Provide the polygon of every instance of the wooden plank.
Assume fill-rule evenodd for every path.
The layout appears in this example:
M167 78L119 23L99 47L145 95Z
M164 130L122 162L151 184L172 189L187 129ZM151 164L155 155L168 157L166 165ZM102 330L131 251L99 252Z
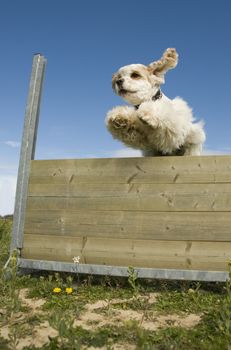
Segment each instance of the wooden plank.
M109 237L143 239L182 240L217 241L231 241L231 216L229 212L170 212L114 211L71 211L59 210L55 211L39 210L27 211L25 226L25 233L62 235L75 236Z
M231 183L224 184L150 184L81 184L77 185L41 184L43 185L31 184L27 206L31 210L38 210L42 209L51 210L76 210L80 209L93 210L130 210L153 211L231 211Z
M227 270L228 266L227 262L230 258L231 254L231 242L196 242L184 241L180 242L176 241L163 241L124 239L112 239L90 238L55 236L46 236L26 234L24 238L24 244L22 252L22 257L27 259L52 260L71 262L74 256L80 256L80 262L88 264L101 264L121 266L148 267L155 268L188 269L205 270L212 271Z
M30 183L62 183L121 183L206 183L231 182L231 156L204 156L200 157L168 157L134 158L121 158L117 159L113 158L106 159L50 160L33 161L31 169Z

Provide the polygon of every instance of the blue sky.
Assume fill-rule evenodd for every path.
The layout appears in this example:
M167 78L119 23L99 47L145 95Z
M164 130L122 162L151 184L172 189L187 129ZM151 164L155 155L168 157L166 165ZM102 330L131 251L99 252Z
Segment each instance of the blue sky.
M1 50L0 85L0 215L12 212L22 130L33 54L40 52L48 59L42 101L36 155L36 159L123 156L134 154L112 138L104 126L104 119L107 111L116 105L125 103L111 90L111 76L120 66L132 63L148 63L159 58L167 47L175 47L180 55L178 67L166 76L166 83L162 89L166 95L172 98L179 95L188 101L198 119L204 119L207 138L204 153L231 153L231 86L231 43L231 0L167 0L163 1L153 0L42 0L38 1L30 0L0 0L0 33Z

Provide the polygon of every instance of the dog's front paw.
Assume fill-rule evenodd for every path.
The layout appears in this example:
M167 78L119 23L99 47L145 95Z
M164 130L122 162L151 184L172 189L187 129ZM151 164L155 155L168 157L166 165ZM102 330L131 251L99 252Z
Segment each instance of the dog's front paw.
M159 120L154 113L152 107L152 102L144 102L140 107L137 112L138 117L140 121L144 124L152 127L153 128L157 128L159 125Z
M108 127L113 129L120 130L124 130L128 128L135 116L135 114L134 109L128 106L118 106L108 112L106 120L106 123Z
M123 129L127 127L128 123L128 119L121 115L119 115L117 116L112 119L111 120L111 124L112 124L114 128L119 129Z
M149 125L150 123L150 116L149 114L144 112L143 110L142 112L138 113L138 117L140 121L144 124Z

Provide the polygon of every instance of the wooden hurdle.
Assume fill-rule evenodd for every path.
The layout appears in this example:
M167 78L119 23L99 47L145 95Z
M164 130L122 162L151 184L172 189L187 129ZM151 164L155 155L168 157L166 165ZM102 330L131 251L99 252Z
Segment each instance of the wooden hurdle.
M231 256L231 156L173 157L106 159L33 160L38 119L39 104L46 59L42 56L37 54L34 58L28 105L35 103L33 107L27 108L26 121L30 113L30 122L25 122L17 190L12 243L12 249L19 250L18 264L20 268L39 269L122 276L128 276L128 266L133 266L140 277L147 278L180 279L212 281L224 281L228 279L228 262ZM37 100L31 97L31 92L37 89ZM74 257L81 258L78 264L73 262ZM42 73L36 77L34 73L36 69Z

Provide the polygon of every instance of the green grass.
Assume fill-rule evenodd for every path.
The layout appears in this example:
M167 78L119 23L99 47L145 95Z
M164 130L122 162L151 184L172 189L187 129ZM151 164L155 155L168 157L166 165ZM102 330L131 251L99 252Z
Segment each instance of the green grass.
M12 226L12 221L10 220L5 220L0 218L0 264L1 272L3 267L3 266L8 258L9 256L10 237L10 234Z
M43 272L28 276L18 276L15 258L11 259L7 272L2 270L9 256L11 220L0 219L0 328L9 328L9 335L8 340L0 336L0 350L17 349L22 338L29 335L34 336L34 328L47 321L52 328L57 331L57 335L49 339L42 347L30 346L24 346L23 350L35 350L39 349L50 350L60 349L65 350L86 349L90 347L105 347L112 350L115 343L134 345L136 349L151 350L211 350L231 350L231 298L230 283L197 283L172 281L138 280L134 270L130 269L130 275L128 279L103 277L83 276ZM107 322L98 328L96 319L87 324L93 326L88 329L84 326L75 325L76 320L80 320L81 316L86 312L86 305L94 303L100 300L104 301L105 305L95 310L95 314L104 317L106 321L111 320L117 312L123 310L137 312L143 315L143 319L153 321L162 316L177 315L182 318L192 314L200 315L201 319L199 323L190 328L175 326L170 322L163 327L156 330L145 329L141 322L129 320L113 323ZM27 288L27 298L35 300L44 299L44 303L36 312L20 300L20 292L23 288ZM149 302L150 293L157 293L155 302ZM73 292L69 296L66 292L67 287L73 288ZM62 289L60 293L54 293L53 289L58 287Z

